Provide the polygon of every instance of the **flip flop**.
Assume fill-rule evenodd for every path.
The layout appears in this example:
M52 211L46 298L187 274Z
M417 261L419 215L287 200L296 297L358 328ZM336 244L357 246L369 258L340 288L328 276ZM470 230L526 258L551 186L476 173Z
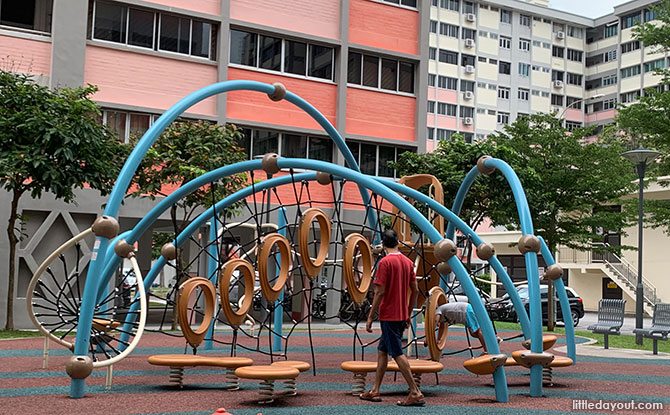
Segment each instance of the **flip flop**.
M381 402L382 400L379 394L373 394L369 391L367 391L362 394L358 397L362 400L374 402Z
M398 401L397 404L399 406L424 406L425 404L424 396L422 395L418 395L420 396L414 397L409 396L403 401Z

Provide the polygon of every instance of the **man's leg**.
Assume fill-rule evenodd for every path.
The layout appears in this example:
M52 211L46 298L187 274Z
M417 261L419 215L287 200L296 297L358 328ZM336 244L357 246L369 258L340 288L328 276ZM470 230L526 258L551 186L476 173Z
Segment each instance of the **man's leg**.
M472 336L477 338L482 346L484 351L484 353L488 353L484 339L482 333L480 329L479 329L476 331L471 333Z
M417 397L421 395L421 393L412 375L410 368L409 362L407 358L404 354L402 354L393 357L397 364L401 373L405 379L409 387L411 397Z
M385 374L388 362L388 354L382 350L378 350L376 375L374 385L370 392L370 393L375 395L379 394L381 385L383 381L383 378Z

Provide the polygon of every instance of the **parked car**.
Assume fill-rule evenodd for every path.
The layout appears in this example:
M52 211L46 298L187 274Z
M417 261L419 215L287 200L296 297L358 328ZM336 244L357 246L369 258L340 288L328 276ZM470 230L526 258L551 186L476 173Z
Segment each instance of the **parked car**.
M499 302L491 304L491 311L492 315L503 321L518 321L516 313L508 294L505 294ZM576 326L584 315L583 301L579 295L570 287L566 287L567 294L569 302L573 325ZM548 285L540 285L540 293L543 319L543 323L547 323L548 311ZM516 287L522 302L528 313L529 307L529 293L527 284ZM563 321L562 313L560 303L556 295L556 317L557 321Z

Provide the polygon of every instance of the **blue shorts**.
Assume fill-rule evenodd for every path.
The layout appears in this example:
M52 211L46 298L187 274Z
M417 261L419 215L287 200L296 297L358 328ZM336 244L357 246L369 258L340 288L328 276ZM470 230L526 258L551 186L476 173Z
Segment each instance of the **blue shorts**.
M467 309L466 318L466 325L468 328L471 334L473 334L477 332L480 328L479 324L472 307L471 305L468 305Z
M378 350L391 355L394 358L403 354L402 345L402 338L405 327L405 321L380 321L382 333L378 347Z

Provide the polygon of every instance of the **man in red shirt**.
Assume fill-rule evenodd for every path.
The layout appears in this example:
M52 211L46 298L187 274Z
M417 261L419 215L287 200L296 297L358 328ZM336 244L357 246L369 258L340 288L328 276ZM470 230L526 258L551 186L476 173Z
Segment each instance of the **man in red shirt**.
M402 337L405 328L409 326L412 310L417 300L418 289L415 275L413 262L403 255L398 248L398 234L393 230L386 230L383 234L382 242L387 255L378 263L374 282L375 286L375 293L371 309L367 320L366 331L372 332L373 317L379 308L379 317L382 333L378 348L377 366L375 383L372 389L362 394L359 398L380 403L380 389L387 366L389 353L397 364L410 389L408 397L402 401L398 401L398 405L405 406L421 406L425 404L424 397L413 379L407 357L403 354L402 345ZM410 294L408 302L408 290Z

